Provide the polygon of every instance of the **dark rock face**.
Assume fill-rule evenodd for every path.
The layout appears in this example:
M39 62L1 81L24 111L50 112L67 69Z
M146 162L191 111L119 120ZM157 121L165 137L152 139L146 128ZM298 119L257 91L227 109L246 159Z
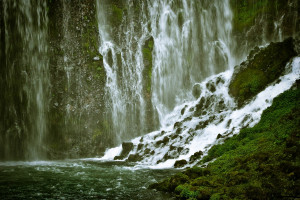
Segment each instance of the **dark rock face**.
M180 168L187 164L187 161L185 160L179 160L175 162L174 167L176 168Z
M257 49L252 53L256 55L249 56L250 59L245 62L241 63L240 66L235 69L234 75L231 82L229 86L229 93L234 97L237 102L239 107L243 106L249 100L263 90L266 86L274 81L284 72L286 64L291 58L297 55L294 49L293 41L292 37L285 40L286 41L276 43L272 43L265 48L261 49L256 53Z
M133 148L133 143L129 142L126 142L122 143L122 151L120 155L119 156L115 156L114 160L121 160L125 158Z

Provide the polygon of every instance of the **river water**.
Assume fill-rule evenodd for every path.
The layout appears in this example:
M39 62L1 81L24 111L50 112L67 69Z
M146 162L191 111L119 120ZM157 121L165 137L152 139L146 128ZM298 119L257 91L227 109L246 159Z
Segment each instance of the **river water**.
M178 170L157 170L141 168L136 168L128 163L120 162L105 162L93 159L87 159L83 160L47 161L21 162L0 162L0 199L145 199L172 199L170 195L153 190L147 189L150 184L159 181L168 176L178 172Z

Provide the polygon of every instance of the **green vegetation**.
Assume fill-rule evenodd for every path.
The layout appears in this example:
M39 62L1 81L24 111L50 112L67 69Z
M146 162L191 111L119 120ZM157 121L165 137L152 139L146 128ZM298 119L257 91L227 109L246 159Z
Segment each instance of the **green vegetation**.
M145 86L147 95L150 96L151 90L151 86L152 68L152 55L153 47L154 43L153 38L151 38L146 41L144 46L142 50L144 59L144 64L145 66L143 74L145 82Z
M208 164L207 168L194 167L176 175L162 182L151 185L150 188L155 188L162 191L174 192L177 197L183 199L278 199L289 198L293 199L300 196L299 188L300 162L298 153L300 145L300 133L299 129L300 117L300 89L298 85L275 98L272 106L265 110L259 123L252 128L243 129L239 134L225 140L223 144L217 145L211 148L200 164L216 159L215 161Z
M274 81L284 72L286 63L293 57L297 55L295 51L294 52L293 39L289 38L284 41L277 43L272 43L267 47L260 50L257 48L251 52L249 56L247 61L242 63L236 70L238 70L234 76L230 84L229 88L229 92L237 101L239 106L245 105L246 101L250 99L263 90L266 86Z

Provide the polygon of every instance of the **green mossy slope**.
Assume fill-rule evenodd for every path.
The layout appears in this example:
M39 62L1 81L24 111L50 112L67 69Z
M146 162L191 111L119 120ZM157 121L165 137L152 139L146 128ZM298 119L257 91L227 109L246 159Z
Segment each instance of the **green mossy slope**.
M207 168L202 168L196 167L178 174L162 182L151 185L150 188L170 192L174 192L178 198L183 199L294 199L300 196L299 190L300 186L299 178L300 174L300 166L299 151L300 144L299 140L300 136L300 90L298 85L275 98L272 106L265 110L259 123L252 128L243 129L240 134L227 139L224 143L213 147L209 150L208 154L202 161L202 163L216 159L215 161L208 164Z

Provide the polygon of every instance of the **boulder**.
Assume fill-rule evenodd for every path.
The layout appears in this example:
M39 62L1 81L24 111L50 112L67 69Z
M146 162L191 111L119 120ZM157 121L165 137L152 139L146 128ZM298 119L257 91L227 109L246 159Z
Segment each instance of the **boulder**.
M189 160L190 162L191 163L200 158L203 154L203 152L201 151L197 151L199 152L196 152L191 156Z
M131 142L123 142L122 145L122 151L120 155L119 156L115 156L114 159L115 160L121 160L125 158L127 155L128 157L129 152L133 149L133 143Z
M211 81L207 83L206 86L209 91L213 93L214 92L216 91L216 88L213 82L212 83Z
M195 84L192 89L192 95L197 99L200 97L201 93L201 88L200 84Z
M285 66L290 59L297 55L294 49L294 41L291 37L282 42L272 43L266 47L258 50L257 48L250 53L248 60L242 63L235 68L234 74L229 86L229 94L237 101L238 107L242 107L246 103L252 98L267 87L267 85L273 82L281 76L285 70Z
M187 164L187 161L183 159L184 160L177 160L174 165L175 168L180 168Z
M224 137L220 134L218 134L216 138L217 139L223 138Z
M137 154L130 154L127 160L127 161L132 162L137 162L142 160L142 156L141 156Z

